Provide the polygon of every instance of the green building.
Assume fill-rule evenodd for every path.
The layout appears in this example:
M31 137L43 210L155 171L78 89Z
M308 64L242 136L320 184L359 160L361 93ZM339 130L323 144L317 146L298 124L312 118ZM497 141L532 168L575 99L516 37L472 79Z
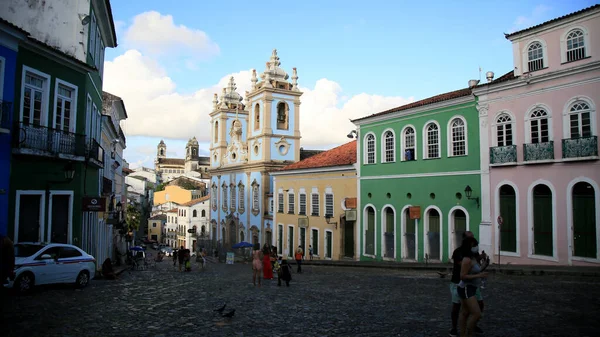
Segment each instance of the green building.
M436 96L352 121L357 127L359 172L358 179L359 212L358 216L361 260L386 260L404 262L438 261L445 262L462 240L462 232L472 230L477 238L481 217L477 191L481 191L479 137L479 120L475 97L471 93L471 89L464 89Z
M14 123L11 165L11 179L9 205L10 212L8 234L17 242L31 241L69 243L79 246L88 251L93 245L100 243L97 239L97 228L102 220L97 215L104 205L100 196L102 178L101 171L104 165L104 150L101 145L102 81L105 47L116 47L116 35L109 1L92 0L88 14L81 14L79 8L60 3L48 8L42 19L37 22L26 21L26 10L9 13L3 19L28 33L27 38L19 42L19 49L17 57L13 119ZM60 20L61 26L52 25L53 20ZM43 41L52 40L52 47Z

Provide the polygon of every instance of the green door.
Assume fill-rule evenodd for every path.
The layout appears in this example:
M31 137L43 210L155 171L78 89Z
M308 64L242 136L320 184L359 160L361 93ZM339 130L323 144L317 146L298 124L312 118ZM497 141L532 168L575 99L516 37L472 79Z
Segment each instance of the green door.
M371 255L375 255L375 213L372 207L368 207L367 212L367 219L366 227L367 225L366 233L365 254Z
M333 246L332 239L332 232L327 231L325 237L325 245L326 245L325 249L326 249L325 253L325 257L328 258L332 258L332 244Z
M294 228L292 227L288 227L288 245L289 249L288 254L289 257L294 257L295 252L296 248L294 242Z
M533 190L533 225L534 241L533 254L538 255L553 256L553 242L552 197L552 193L548 186L544 185L536 185Z
M306 244L306 228L300 228L300 245L302 248L304 255L308 255L308 250Z
M431 209L428 213L428 226L426 240L428 240L428 253L429 259L434 260L441 260L440 253L440 216L436 209Z
M405 234L406 256L405 258L409 260L416 260L416 235L415 220L410 219L409 209L406 209L405 214Z
M455 249L460 247L462 245L463 235L467 230L466 214L461 209L455 210L453 215L454 219L454 245ZM449 253L452 254L452 252Z
M501 251L512 252L517 252L517 242L516 219L516 194L513 188L509 185L503 185L500 189L500 215L503 219L503 223L500 227L500 247Z
M318 256L319 254L319 240L318 233L319 233L317 229L312 229L312 236L311 234L312 242L313 254L314 256Z
M589 183L581 182L575 185L573 189L573 240L574 250L573 255L577 257L597 258L596 234L596 222L595 193L593 188Z
M345 221L344 226L344 256L346 257L350 257L350 258L354 257L354 226L355 222L353 221Z

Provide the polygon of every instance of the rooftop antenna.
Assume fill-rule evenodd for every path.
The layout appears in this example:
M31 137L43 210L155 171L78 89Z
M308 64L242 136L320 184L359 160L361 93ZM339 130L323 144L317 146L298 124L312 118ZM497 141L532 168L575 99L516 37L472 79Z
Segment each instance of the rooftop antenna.
M481 81L481 78L482 70L481 66L479 66L479 81Z

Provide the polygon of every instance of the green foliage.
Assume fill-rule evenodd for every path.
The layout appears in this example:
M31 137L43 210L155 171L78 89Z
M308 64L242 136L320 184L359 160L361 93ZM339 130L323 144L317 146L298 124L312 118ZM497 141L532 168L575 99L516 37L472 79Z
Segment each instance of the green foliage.
M156 192L165 190L165 186L167 186L163 183L157 185L155 190Z
M129 230L137 230L139 227L141 219L141 214L137 207L133 205L129 204L127 207L126 219L127 225L128 223Z
M195 184L191 182L180 179L177 183L179 187L180 187L187 190L196 190L200 188Z

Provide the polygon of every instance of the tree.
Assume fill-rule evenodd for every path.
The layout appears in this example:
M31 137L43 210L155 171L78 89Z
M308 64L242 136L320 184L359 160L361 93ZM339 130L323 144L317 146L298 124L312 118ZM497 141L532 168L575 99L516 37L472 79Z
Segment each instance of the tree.
M180 187L187 190L196 190L200 189L197 185L189 181L188 181L181 179L177 182L177 183L179 187Z
M165 186L167 186L163 183L157 185L155 190L156 192L165 190Z
M137 230L139 227L140 222L141 218L141 214L137 207L135 205L129 204L127 207L126 221L130 230Z

